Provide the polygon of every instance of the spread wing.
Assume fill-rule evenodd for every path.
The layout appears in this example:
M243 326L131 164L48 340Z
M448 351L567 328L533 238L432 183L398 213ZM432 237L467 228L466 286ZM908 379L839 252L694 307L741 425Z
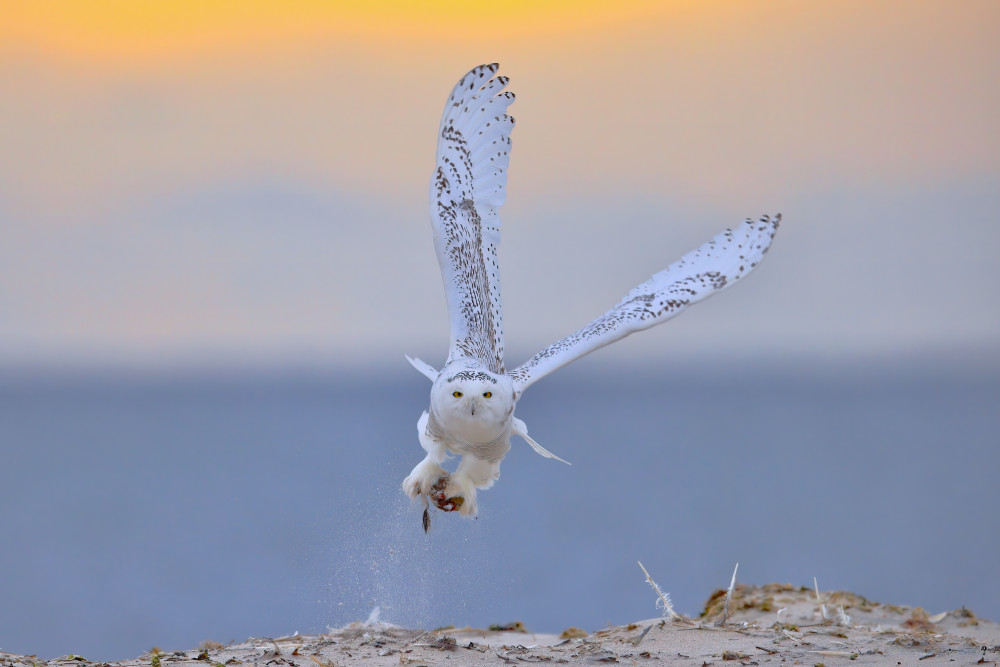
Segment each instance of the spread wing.
M772 218L764 216L755 222L748 218L735 230L728 229L629 292L619 304L583 328L546 348L510 373L518 393L542 377L591 352L633 333L650 327L674 317L690 305L706 298L739 281L755 268L769 248L781 220L779 213Z
M430 206L437 254L442 273L451 327L448 361L463 357L479 358L493 373L504 373L504 344L499 270L497 256L500 239L500 221L496 210L504 201L511 142L509 136L515 120L504 112L515 99L512 93L503 91L509 79L503 76L494 77L498 64L475 67L457 83L446 104L439 129L436 167L430 189Z

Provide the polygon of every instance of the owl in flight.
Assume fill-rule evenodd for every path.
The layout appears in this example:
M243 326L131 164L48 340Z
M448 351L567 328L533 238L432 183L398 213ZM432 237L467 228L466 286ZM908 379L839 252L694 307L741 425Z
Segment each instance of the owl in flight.
M445 106L438 134L436 166L430 185L430 208L436 251L443 279L450 322L450 345L446 363L439 371L418 359L407 360L432 382L429 409L417 420L418 438L427 455L402 482L405 494L424 503L423 527L430 528L429 505L471 517L477 514L477 489L489 489L499 477L500 463L509 450L511 436L521 436L539 455L565 462L530 438L525 423L514 416L515 405L529 385L559 368L603 346L674 317L690 305L712 295L742 279L756 267L768 250L779 224L781 215L745 220L736 230L727 230L630 291L617 305L584 327L545 348L512 371L505 366L499 265L500 223L497 211L504 201L514 119L505 114L515 95L505 90L509 78L496 75L498 64L477 66L458 81ZM451 453L462 457L453 474L440 465Z

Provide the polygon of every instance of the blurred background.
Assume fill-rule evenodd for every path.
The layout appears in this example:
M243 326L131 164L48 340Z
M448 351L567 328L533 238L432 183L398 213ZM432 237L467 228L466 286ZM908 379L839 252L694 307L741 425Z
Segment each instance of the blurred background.
M737 560L743 583L793 582L942 611L964 606L999 621L1000 308L995 254L1000 242L1000 46L994 37L1000 9L994 2L693 2L345 2L16 0L0 6L0 528L0 650L106 659L133 657L150 647L193 648L198 642L315 631L365 618L376 604L387 621L426 627L523 621L538 632L630 622L657 614L636 560L640 558L683 613L697 614L713 588L726 586ZM536 440L575 465L544 461L516 442L498 486L482 495L476 522L438 514L429 537L397 486L421 455L414 427L430 388L402 355L443 363L448 325L426 209L437 123L450 87L472 66L496 61L518 97L501 255L509 366L599 315L633 286L729 225L780 210L784 222L768 259L747 281L665 325L607 348L531 388L517 408Z

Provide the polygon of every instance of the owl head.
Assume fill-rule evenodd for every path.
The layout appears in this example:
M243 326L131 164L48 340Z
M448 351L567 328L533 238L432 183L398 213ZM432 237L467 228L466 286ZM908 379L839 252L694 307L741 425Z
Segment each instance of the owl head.
M470 367L467 363L456 368L451 363L442 369L434 383L431 393L431 408L437 420L449 430L457 430L479 442L487 442L500 436L510 425L514 404L514 392L512 380L506 374L495 374L483 368Z

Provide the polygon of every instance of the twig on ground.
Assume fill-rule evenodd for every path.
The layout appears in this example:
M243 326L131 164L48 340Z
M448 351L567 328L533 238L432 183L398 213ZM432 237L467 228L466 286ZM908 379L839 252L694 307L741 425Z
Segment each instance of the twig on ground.
M639 566L645 574L647 583L654 589L658 596L657 607L663 607L664 614L668 614L672 619L678 619L682 618L673 608L670 601L669 594L663 592L655 582L641 562L637 561Z
M648 633L652 629L653 625L649 625L643 630L641 634L631 640L632 645L638 646Z

